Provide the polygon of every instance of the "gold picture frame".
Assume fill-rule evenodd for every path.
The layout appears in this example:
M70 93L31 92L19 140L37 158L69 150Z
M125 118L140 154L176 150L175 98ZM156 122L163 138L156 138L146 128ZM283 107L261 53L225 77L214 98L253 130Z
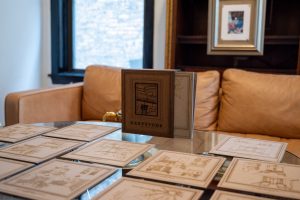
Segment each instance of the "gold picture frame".
M266 0L209 0L208 25L208 29L207 54L212 55L263 55L265 22L266 6Z

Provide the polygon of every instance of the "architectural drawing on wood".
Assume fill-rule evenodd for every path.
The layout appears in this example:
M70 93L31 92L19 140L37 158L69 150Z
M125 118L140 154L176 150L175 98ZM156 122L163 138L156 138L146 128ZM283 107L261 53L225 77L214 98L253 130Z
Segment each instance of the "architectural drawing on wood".
M286 149L288 143L269 141L256 139L236 137L228 137L222 141L217 145L210 150L210 153L222 155L226 155L231 156L248 158L275 162L279 162L281 161Z
M252 163L248 164L250 165L244 167L244 170L248 172L249 173L256 173L261 174L261 180L257 182L253 183L253 184L264 187L269 187L287 190L289 191L293 190L294 182L299 182L300 184L300 178L296 179L292 178L288 178L284 167L276 164L267 164L263 165L259 163L258 164L258 168L252 168L251 165Z
M158 116L158 84L156 83L135 83L135 113L136 115L151 116Z
M164 184L154 182L135 179L127 178L123 178L117 182L107 189L94 198L94 200L100 199L103 200L124 200L128 199L141 200L155 200L159 199L170 200L194 200L199 199L203 192L203 191L199 190L181 187Z
M237 193L229 192L218 190L216 190L213 195L210 199L211 200L272 200L268 198L264 198L260 196L254 196L248 195Z
M16 173L24 170L32 166L33 166L33 164L17 161L6 159L4 159L0 158L0 180L7 177L12 175Z
M134 169L129 172L128 175L158 180L172 182L189 185L200 187L207 187L220 167L221 167L225 160L225 158L204 156L193 154L184 153L178 152L164 151L160 151L158 153L141 164Z
M63 156L65 158L80 160L93 162L113 165L122 167L129 163L136 158L155 146L151 144L136 143L121 141L103 139L92 143L85 146L79 149L69 153Z
M173 138L174 120L174 83L175 71L171 70L150 70L128 69L122 69L122 132L135 133L155 136L168 137Z
M255 160L251 160L241 159L234 158L232 162L227 170L224 175L219 184L220 187L242 190L252 192L272 195L293 198L300 198L300 166L298 165L283 164L259 161Z
M50 136L61 138L71 139L85 141L91 141L95 139L99 138L110 133L120 128L118 128L109 126L105 126L90 124L76 124L69 126L45 134L43 135Z
M0 129L0 141L11 142L16 142L27 139L31 137L32 137L57 129L53 127L41 126L37 126L29 124L16 124L14 125L9 126Z
M39 163L59 155L70 150L75 148L85 143L82 142L74 141L61 139L39 136L34 138L33 138L14 144L0 149L0 157L10 158L13 159L30 162L35 163Z
M90 187L103 180L114 172L115 168L105 166L82 163L78 163L67 161L54 159L41 165L5 180L0 183L0 191L24 197L38 199L73 199Z

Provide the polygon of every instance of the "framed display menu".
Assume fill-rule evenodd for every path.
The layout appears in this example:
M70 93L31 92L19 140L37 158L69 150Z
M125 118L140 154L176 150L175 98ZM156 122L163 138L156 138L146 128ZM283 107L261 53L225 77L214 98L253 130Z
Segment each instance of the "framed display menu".
M222 178L218 185L218 187L245 191L254 193L265 194L287 198L291 198L300 199L300 166L296 165L277 163L255 160L250 160L238 158L234 158Z
M174 137L191 138L192 136L192 131L194 128L194 115L195 93L195 89L196 79L197 77L194 72L175 72L175 82L174 105Z
M111 167L100 165L91 164L66 161L55 159L50 161L26 171L0 182L0 191L6 193L31 199L52 200L66 200L73 199L89 188L100 182L113 173L116 169Z
M8 142L12 142L12 143L27 139L41 134L47 132L57 129L53 127L39 126L28 124L16 124L14 125L8 126L0 129L0 141Z
M73 151L61 157L65 158L79 160L92 162L106 164L123 167L139 156L146 152L154 146L153 144L149 144L137 143L122 141L104 139L86 145L79 149Z
M215 154L231 156L248 158L276 162L280 162L282 159L286 149L287 143L263 140L247 138L235 137L227 137L208 152Z
M95 197L94 200L98 200L127 199L140 199L155 200L162 199L169 200L167 199L180 200L197 200L202 196L203 191L189 188L187 188L154 182L135 179L127 178L122 178L104 191Z
M0 148L0 157L8 158L34 163L39 163L47 160L71 150L85 143L82 142L55 138L44 137L42 136L37 136L39 137L32 138L6 147Z
M254 196L248 195L237 193L229 192L218 190L216 190L213 195L210 199L211 200L272 200L272 199L260 197L261 196Z
M174 76L175 71L171 70L143 70L123 69L122 72L122 132L145 134L166 137L173 137L174 121Z
M16 173L24 170L32 166L33 166L33 164L17 161L6 159L4 159L0 158L0 180L7 177L12 175Z
M127 175L169 182L206 188L214 177L224 162L226 158L218 157L205 156L199 155L179 152L165 151L158 151L160 152L145 161L129 172Z
M45 134L43 135L61 138L71 139L83 141L91 141L95 139L99 138L112 132L118 129L120 128L118 128L109 126L105 126L89 124L76 124L69 126Z

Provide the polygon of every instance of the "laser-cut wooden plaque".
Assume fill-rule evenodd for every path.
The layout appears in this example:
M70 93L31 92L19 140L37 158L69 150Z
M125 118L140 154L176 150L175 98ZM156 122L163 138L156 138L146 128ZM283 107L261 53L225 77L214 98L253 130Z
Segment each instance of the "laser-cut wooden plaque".
M171 70L149 70L123 69L122 72L122 132L135 133L151 135L163 137L173 137L174 123L174 87L175 71Z
M148 181L141 180L129 178L122 178L117 182L95 197L94 200L101 200L124 199L128 199L143 200L141 199L154 200L162 199L166 200L170 199L177 200L197 200L202 196L203 191L194 189L175 186Z
M153 144L134 143L130 142L113 140L104 139L89 144L77 150L70 152L62 157L65 158L79 160L111 165L123 167L139 156L146 152L154 146Z
M222 178L218 185L219 187L238 190L246 191L255 193L266 194L277 196L293 198L300 199L300 166L288 164L267 162L266 161L250 160L238 158L234 158Z
M214 177L217 172L224 162L226 158L218 157L205 156L199 155L179 152L165 151L159 151L158 153L142 163L128 173L126 174L131 176L135 176L157 180L170 182L206 188Z
M118 128L109 126L105 126L89 124L76 124L69 126L45 134L43 135L61 138L78 140L83 141L91 141L95 139L99 138L108 134L120 128Z
M287 143L255 139L238 137L228 137L222 141L210 150L210 153L229 156L249 158L253 159L270 161L275 162L280 162L282 159L286 149Z
M0 191L6 193L31 199L52 200L62 200L73 199L89 188L100 182L113 173L116 169L111 167L100 165L82 163L78 163L55 159L50 161L26 171L0 182Z
M8 126L0 129L0 141L11 142L13 143L30 138L56 129L57 128L51 127L41 126L37 126L29 124L16 124L14 125Z
M33 164L17 161L6 159L4 159L0 158L0 180L7 177L24 170L32 166L33 166Z
M229 192L218 190L216 190L213 195L210 199L211 200L273 200L269 198L265 198L256 196L246 195L238 193Z
M85 143L82 142L74 141L62 139L45 137L41 136L37 136L39 137L32 138L0 149L0 157L9 158L22 161L34 163L39 163L47 160L71 150Z

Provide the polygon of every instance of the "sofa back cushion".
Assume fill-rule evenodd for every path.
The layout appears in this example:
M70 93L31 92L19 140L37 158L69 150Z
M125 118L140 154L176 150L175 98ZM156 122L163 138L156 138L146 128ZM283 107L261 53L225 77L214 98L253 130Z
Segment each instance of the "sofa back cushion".
M88 66L85 72L83 88L82 109L82 120L101 120L104 114L109 111L118 112L121 108L121 69L119 68L103 66Z
M222 91L221 104L218 122L218 130L223 131L256 134L263 134L273 136L288 138L300 138L300 76L292 75L285 75L263 74L233 69L229 69L224 72L222 82Z
M195 102L195 109L194 128L198 130L215 130L216 128L218 111L219 99L219 94L220 76L219 72L215 71L209 71L205 72L201 72L197 73L196 95Z

